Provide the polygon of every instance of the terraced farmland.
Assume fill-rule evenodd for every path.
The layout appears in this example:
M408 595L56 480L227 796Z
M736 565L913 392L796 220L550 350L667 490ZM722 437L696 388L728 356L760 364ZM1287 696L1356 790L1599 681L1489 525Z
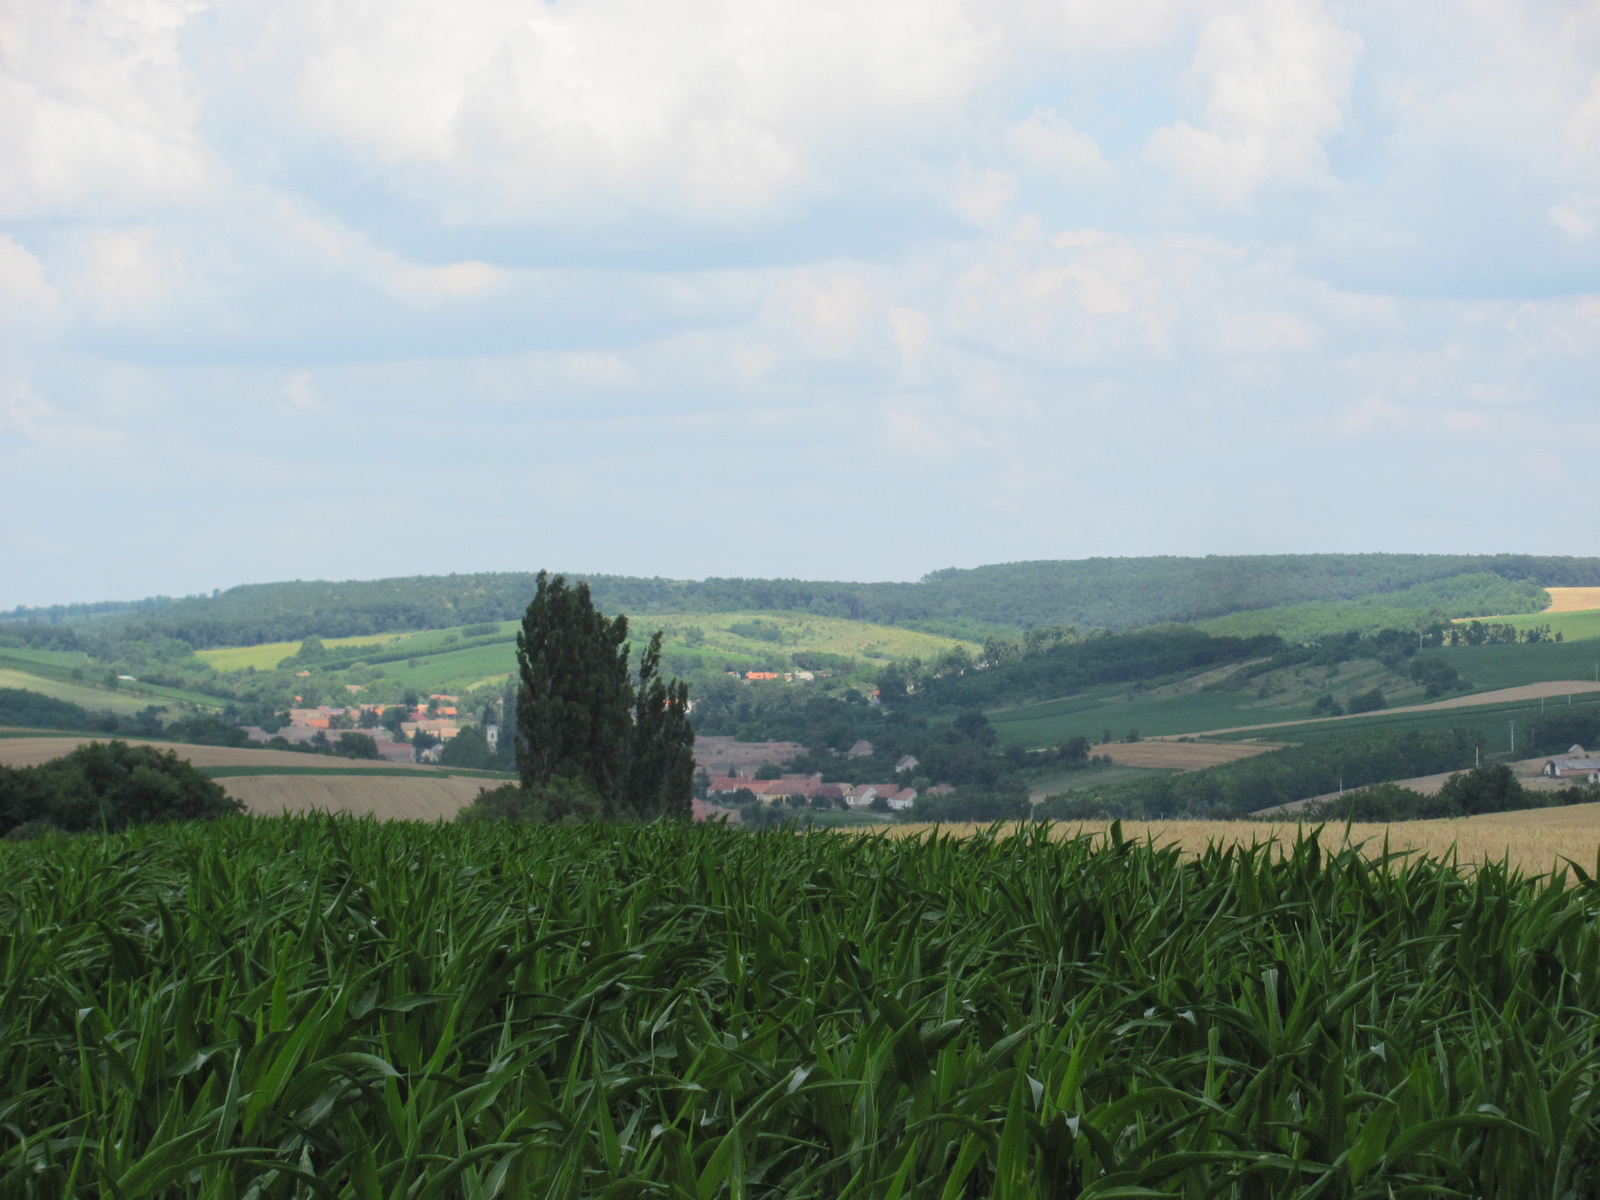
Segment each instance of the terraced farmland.
M1380 863L1302 842L1279 854L1234 847L1189 855L1118 840L749 834L684 823L623 827L430 826L316 819L246 820L0 845L0 927L4 927L0 1188L6 1196L337 1197L1037 1197L1594 1196L1600 1122L1600 897L1592 885L1525 878L1489 864L1467 874L1432 861Z

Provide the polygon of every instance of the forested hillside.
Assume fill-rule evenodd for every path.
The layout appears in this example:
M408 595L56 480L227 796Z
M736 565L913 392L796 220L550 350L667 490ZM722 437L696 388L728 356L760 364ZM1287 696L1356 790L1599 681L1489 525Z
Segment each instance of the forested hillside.
M1250 610L1395 594L1399 605L1424 608L1462 593L1454 615L1484 615L1508 598L1482 586L1482 575L1546 586L1600 586L1600 558L1368 554L1119 558L1028 562L936 571L916 583L861 583L758 579L676 580L573 574L588 581L602 610L627 613L793 611L903 625L979 640L991 632L1059 626L1120 629L1207 619ZM121 623L137 636L168 635L197 648L295 640L311 634L330 637L446 627L517 618L535 589L533 573L488 573L343 582L302 581L240 586L210 597L183 598L105 615L59 609L14 609L4 622L90 620ZM1472 588L1407 590L1465 575L1480 577Z

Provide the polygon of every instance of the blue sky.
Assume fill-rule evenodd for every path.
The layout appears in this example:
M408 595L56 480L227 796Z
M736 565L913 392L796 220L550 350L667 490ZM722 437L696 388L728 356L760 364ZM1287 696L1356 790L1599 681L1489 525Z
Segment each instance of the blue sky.
M933 568L1028 558L1343 550L1600 552L1594 531L1600 328L1600 4L1097 0L701 0L83 2L15 0L0 18L0 606L191 592L253 581L547 567L635 574L912 579Z

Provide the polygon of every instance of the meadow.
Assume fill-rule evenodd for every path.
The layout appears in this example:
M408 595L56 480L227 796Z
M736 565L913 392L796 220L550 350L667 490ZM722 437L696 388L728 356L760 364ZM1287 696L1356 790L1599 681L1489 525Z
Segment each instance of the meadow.
M1305 840L1277 852L1235 845L1189 854L1111 836L909 837L784 832L756 835L682 823L621 827L435 826L314 818L215 822L0 845L0 913L6 974L0 996L0 1192L10 1197L465 1197L1038 1197L1593 1196L1599 1149L1600 896L1586 879L1530 877L1491 863L1466 872L1435 860L1382 859Z
M647 615L633 619L634 643L641 643L657 629L664 630L666 650L676 670L721 669L731 664L741 669L764 669L774 663L788 670L793 653L819 653L853 660L867 676L892 659L939 658L959 645L971 653L979 651L978 645L898 627L806 613L752 611ZM514 669L516 622L497 622L498 637L485 643L478 626L324 639L325 652L332 663L349 665L353 651L370 648L372 663L389 679L415 691L457 691L500 682ZM297 641L201 650L195 656L218 671L271 670L300 649Z
M141 683L124 684L115 690L77 681L39 675L32 669L0 666L0 688L12 688L32 691L56 699L79 705L92 712L107 710L123 715L133 715L149 706L179 702L210 710L220 709L222 701L196 693Z

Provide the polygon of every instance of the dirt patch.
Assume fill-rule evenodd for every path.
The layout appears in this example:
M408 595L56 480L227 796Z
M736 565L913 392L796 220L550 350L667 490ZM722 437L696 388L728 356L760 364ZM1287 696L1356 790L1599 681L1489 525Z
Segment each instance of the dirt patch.
M1282 744L1256 741L1216 743L1145 740L1137 743L1108 743L1093 747L1092 754L1110 758L1115 765L1183 770L1197 770L1240 760L1281 748Z
M230 766L278 766L305 769L336 767L343 769L399 769L413 770L425 775L433 772L435 768L375 760L358 760L267 749L200 746L120 738L132 745L150 745L162 750L171 750L197 767ZM106 742L112 739L106 734L68 737L0 738L0 765L17 767L35 765L63 756L76 747L94 741Z
M314 812L339 812L362 816L371 815L383 820L451 820L491 782L456 778L383 776L368 778L356 776L249 776L218 779L230 796L241 801L252 814L263 816Z
M1572 587L1568 588L1545 588L1552 598L1552 604L1543 611L1549 613L1558 613L1584 611L1600 609L1600 588L1590 587Z

